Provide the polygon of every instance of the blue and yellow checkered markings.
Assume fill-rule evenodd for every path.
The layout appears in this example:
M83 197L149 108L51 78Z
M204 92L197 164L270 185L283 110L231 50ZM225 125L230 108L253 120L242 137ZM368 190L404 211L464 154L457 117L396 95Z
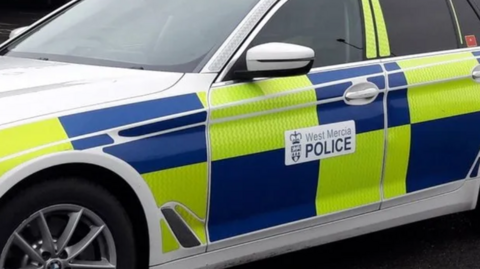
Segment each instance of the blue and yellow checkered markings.
M342 100L338 100L331 104L312 105L307 107L244 118L212 124L210 131L212 147L211 201L210 205L209 234L212 242L312 217L376 202L380 199L379 189L384 136L382 95L377 100L364 108L349 106ZM283 135L284 131L355 119L359 130L358 139L364 144L357 153L349 156L289 166L284 165L285 152ZM312 76L308 75L308 83L304 80L293 83L281 84L289 87L282 90L293 90L313 85L319 85L314 91L308 91L308 102L333 99L342 96L353 83L347 79L359 78L368 79L380 88L385 88L385 79L379 65L372 67L347 69L331 72L325 76L317 76L317 80L312 80ZM331 173L340 169L343 162L353 167L360 166L364 160L376 165L363 167L357 176L349 172ZM243 87L242 94L248 99L248 89L258 91L271 83L267 81L262 85ZM229 104L228 89L221 89L221 104ZM337 181L348 182L352 188L346 190ZM218 106L214 89L212 106ZM230 103L242 100L231 96ZM279 89L275 87L266 92L275 92ZM332 85L323 86L318 83L328 83ZM342 192L348 195L335 195ZM335 84L337 79L344 80ZM324 183L319 188L319 181ZM359 192L353 189L364 190ZM283 104L288 107L288 102ZM269 111L267 106L265 112Z
M468 75L477 63L469 52L457 54L446 55L402 61L385 65L386 69L395 73L389 74L390 86L398 89L389 92L387 104L388 110L388 151L386 163L384 194L387 199L437 186L466 178L480 148L480 128L475 127L480 120L479 86L469 78L461 78ZM404 73L401 68L409 70ZM434 83L424 85L419 83Z
M107 134L102 134L104 135L100 135L72 141L73 148L76 150L85 150L93 148L97 148L97 147L109 145L114 143L114 140Z
M385 89L385 79L383 75L383 71L380 65L369 65L371 66L354 67L356 68L338 70L309 74L308 77L312 84L313 85L319 85L345 80L366 77L367 81L374 83L381 89ZM350 81L345 81L326 86L320 86L316 88L316 93L318 101L342 97L348 88L354 84Z
M309 74L308 77L312 83L315 85L332 82L349 79L377 74L383 74L383 70L381 65L370 65L368 66L364 66L345 69L329 71L322 72Z
M118 106L86 112L65 116L59 118L65 130L70 138L76 137L114 128L135 123L182 113L190 111L205 109L200 96L196 94L187 94L178 96L164 98L153 100Z
M384 94L380 93L373 103L367 106L352 106L345 104L344 100L317 105L317 115L321 124L327 124L351 120L355 121L358 134L383 129L384 127L384 117L383 98ZM378 71L382 71L381 66L366 66L362 72L362 67L352 69L355 70L350 73L349 70L345 70L337 71L336 77L343 77L350 76L353 80L355 74L361 76L374 74L366 80L374 84L380 89L385 89L385 77L382 75L375 75ZM345 92L354 83L350 82L345 82L322 88L316 88L317 100L323 100L343 96Z
M141 174L147 173L204 162L207 160L206 139L205 126L199 126L183 130L141 139L126 143L104 148L104 152L110 154L119 158L130 164L134 168Z
M350 106L341 101L317 105L317 113L319 117L319 121L323 124L328 124L351 120L355 120L357 134L360 134L377 130L384 130L384 120L383 93L380 93L373 103L365 106Z
M7 157L10 155L38 148L39 150L25 155L20 156L2 163L2 169L3 173L24 162L50 153L69 150L84 150L113 144L113 140L108 134L91 134L123 125L165 116L172 116L177 113L182 113L194 110L201 110L205 108L206 104L206 93L202 92L195 94L190 94L143 102L102 109L50 119L40 121L15 127L0 131L0 140L12 141L9 146L0 150L0 157ZM86 136L83 138L76 139L80 136ZM131 132L142 132L137 130ZM35 136L30 135L35 132Z
M176 118L162 121L137 127L132 128L120 131L118 135L125 137L134 137L147 135L160 132L191 125L200 124L206 122L207 116L207 112L201 112L199 113L195 113L190 115L180 116Z
M477 127L480 120L480 112L457 116L411 125L411 149L406 183L407 187L407 192L413 192L432 187L467 178L472 165L475 161L480 147L480 128Z

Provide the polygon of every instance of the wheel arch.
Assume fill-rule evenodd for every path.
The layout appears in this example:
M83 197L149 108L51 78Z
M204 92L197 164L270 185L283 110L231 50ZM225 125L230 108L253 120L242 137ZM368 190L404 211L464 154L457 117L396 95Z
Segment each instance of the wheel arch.
M148 186L141 176L131 166L119 159L109 155L101 153L89 152L71 151L46 155L29 161L18 166L5 174L0 181L0 203L4 203L10 195L14 195L16 191L26 184L37 182L46 176L58 176L62 175L77 176L82 176L89 180L93 180L97 183L104 186L118 197L119 196L127 195L129 203L125 202L125 199L119 199L133 219L134 224L146 225L148 233L144 230L134 231L136 235L146 237L148 250L144 249L139 251L141 257L147 258L149 266L161 263L161 247L160 214L153 195ZM118 182L115 188L111 188L112 182ZM137 210L139 205L141 208L140 212Z

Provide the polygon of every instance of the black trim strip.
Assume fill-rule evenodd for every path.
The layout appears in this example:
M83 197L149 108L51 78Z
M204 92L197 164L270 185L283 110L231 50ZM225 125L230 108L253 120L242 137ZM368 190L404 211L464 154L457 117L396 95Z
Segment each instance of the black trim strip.
M294 62L307 61L311 61L315 59L313 58L302 58L298 59L287 59L279 60L281 59L275 60L276 59L262 60L256 60L259 62L269 63L282 62Z
M161 210L168 224L171 228L174 234L181 245L185 248L190 248L202 245L193 233L187 226L174 210L170 208L163 208Z

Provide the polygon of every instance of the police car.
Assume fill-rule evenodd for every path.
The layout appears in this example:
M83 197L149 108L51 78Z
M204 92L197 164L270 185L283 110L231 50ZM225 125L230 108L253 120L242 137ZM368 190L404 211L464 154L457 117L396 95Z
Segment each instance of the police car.
M39 268L117 268L122 269L163 268L221 268L460 211L475 211L480 187L480 49L476 44L480 35L479 0L195 0L74 0L33 24L17 30L0 48L0 269Z

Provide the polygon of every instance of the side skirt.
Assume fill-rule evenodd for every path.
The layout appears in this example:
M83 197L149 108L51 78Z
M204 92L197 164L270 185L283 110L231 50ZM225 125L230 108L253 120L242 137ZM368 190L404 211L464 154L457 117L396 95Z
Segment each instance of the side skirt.
M382 210L321 225L239 245L222 249L153 267L153 269L222 268L234 266L270 257L345 239L403 225L445 215L474 209L477 201L480 184L480 179L466 181L461 188L455 191L416 202L387 208Z

